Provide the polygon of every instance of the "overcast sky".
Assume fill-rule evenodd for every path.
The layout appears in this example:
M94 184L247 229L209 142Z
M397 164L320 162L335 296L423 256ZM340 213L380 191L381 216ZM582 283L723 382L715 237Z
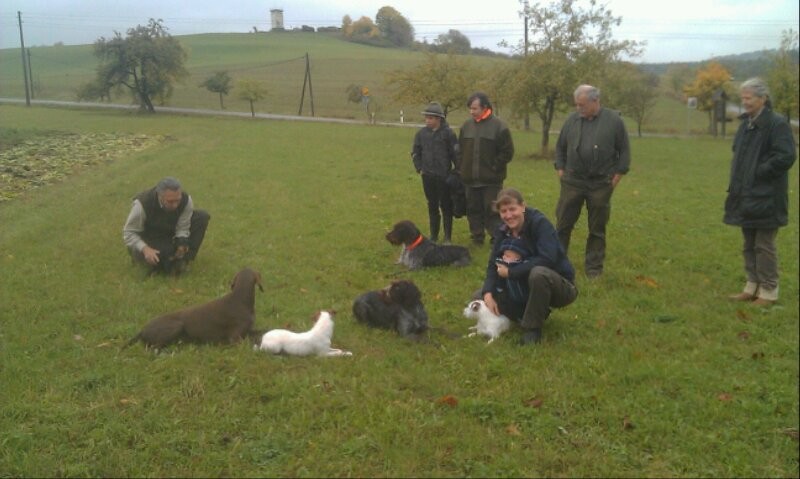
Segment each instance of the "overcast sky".
M473 46L510 53L497 45L503 40L517 46L523 38L523 22L519 16L520 0L407 0L392 2L388 0L244 0L229 1L201 0L1 0L0 5L0 48L18 48L20 44L17 11L22 12L25 46L51 45L59 41L68 44L91 44L100 36L111 37L115 30L124 33L128 28L147 23L149 18L162 18L172 35L213 32L247 32L256 27L260 30L270 30L270 9L283 9L285 27L315 26L340 26L343 15L349 15L355 20L362 16L373 18L382 6L391 5L407 18L415 29L417 40L432 42L440 34L454 28L469 37ZM791 28L798 32L798 0L611 0L605 3L615 16L622 16L622 24L613 30L615 38L647 42L644 53L636 62L700 61L711 57L778 47L782 31Z

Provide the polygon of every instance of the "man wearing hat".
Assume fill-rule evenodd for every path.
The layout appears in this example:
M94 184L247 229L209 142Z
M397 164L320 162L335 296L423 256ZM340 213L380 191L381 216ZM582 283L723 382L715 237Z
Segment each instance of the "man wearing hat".
M436 102L431 102L422 113L425 117L425 126L416 133L411 154L414 167L417 173L421 175L423 189L427 202L430 227L430 239L435 242L439 240L440 220L443 220L444 232L444 242L448 244L451 240L453 220L453 205L449 188L446 180L451 171L456 168L458 139L445 120L445 114L440 104Z

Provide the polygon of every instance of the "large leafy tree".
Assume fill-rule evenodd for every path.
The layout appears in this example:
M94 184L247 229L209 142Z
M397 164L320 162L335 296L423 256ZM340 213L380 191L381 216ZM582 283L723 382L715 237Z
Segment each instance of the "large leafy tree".
M529 19L529 42L527 46L521 43L518 48L523 59L505 71L505 84L508 88L507 93L515 115L520 116L528 112L534 112L542 122L542 155L548 152L550 126L555 113L566 110L572 103L572 93L579 83L590 83L600 87L607 73L607 67L623 55L636 56L641 52L638 42L614 40L611 29L621 23L621 18L613 16L611 11L591 0L585 9L578 6L578 0L558 0L546 5L524 2L521 14Z
M102 37L94 43L94 52L100 61L92 87L84 86L80 88L83 95L107 95L113 89L127 88L143 111L155 112L153 101L157 100L162 104L172 95L174 82L182 81L189 74L184 66L188 55L176 38L169 35L161 20L150 19L149 24L129 29L125 38L118 32L110 39Z
M400 103L413 104L425 104L435 100L441 104L446 114L464 105L468 96L476 87L475 79L480 77L480 70L472 65L468 58L452 55L444 55L433 53L426 53L425 60L415 68L407 70L396 70L389 72L386 76L386 81L393 89L393 98Z
M620 110L623 115L631 117L637 124L637 136L642 137L642 125L649 117L658 99L658 88L660 79L657 75L643 71L634 64L627 62L621 62L613 65L609 73L608 87L603 92L604 104Z
M435 43L433 50L444 53L463 54L469 54L471 51L471 43L468 37L458 30L451 29L445 34L440 34L435 41Z
M376 13L375 24L379 30L382 38L391 45L399 47L405 47L413 45L414 35L414 29L406 18L398 11L390 6L384 6Z
M721 63L714 61L710 61L705 67L698 70L695 77L694 81L683 90L688 97L696 97L698 110L708 112L709 124L709 132L714 134L716 130L713 117L714 105L714 94L720 91L729 95L731 88L730 82L732 78L730 73Z
M223 102L223 95L227 95L232 88L231 82L232 80L227 71L218 71L208 77L199 85L214 93L219 93L220 109L225 109Z
M798 45L798 33L790 29L783 32L781 44L773 59L773 66L769 72L768 78L771 94L771 99L775 111L783 114L790 121L793 114L798 115L798 97L800 88L798 64L796 60Z

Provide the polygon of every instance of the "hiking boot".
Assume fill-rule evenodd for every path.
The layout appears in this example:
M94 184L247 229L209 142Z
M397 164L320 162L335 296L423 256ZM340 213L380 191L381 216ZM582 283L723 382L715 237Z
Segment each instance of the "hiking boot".
M541 342L542 336L542 332L540 328L537 328L526 331L520 339L520 345L524 346L526 345L537 344Z

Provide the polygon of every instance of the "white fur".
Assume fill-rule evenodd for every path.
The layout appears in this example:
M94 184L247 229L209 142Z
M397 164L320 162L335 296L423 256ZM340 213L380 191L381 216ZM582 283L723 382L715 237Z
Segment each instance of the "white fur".
M327 311L318 312L318 318L314 325L308 332L297 333L283 329L270 330L262 336L261 343L253 348L269 352L273 354L285 354L295 356L307 356L311 355L326 356L352 356L352 352L331 348L331 340L334 328L333 315Z
M477 319L477 325L469 328L475 331L467 335L467 337L472 337L479 334L490 338L487 344L491 343L497 338L511 327L511 320L504 315L496 315L488 309L484 301L480 300L476 300L469 303L465 308L463 312L464 316L469 319Z

